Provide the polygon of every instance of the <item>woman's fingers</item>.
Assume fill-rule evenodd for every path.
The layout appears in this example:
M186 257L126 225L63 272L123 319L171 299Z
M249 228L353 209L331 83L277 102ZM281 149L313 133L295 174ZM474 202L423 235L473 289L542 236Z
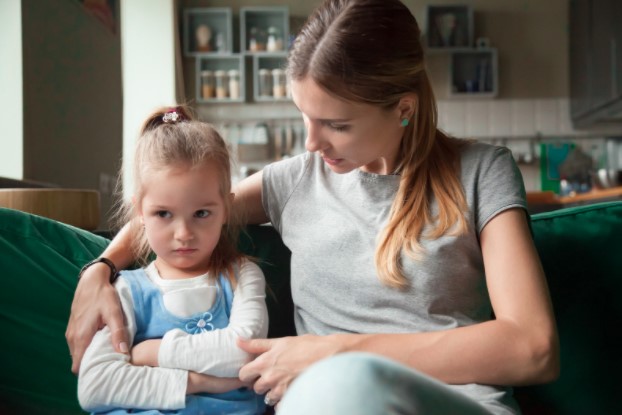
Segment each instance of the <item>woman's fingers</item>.
M72 304L70 318L65 334L72 358L72 372L78 374L82 358L96 332L105 325L110 328L115 349L119 352L128 353L128 335L125 328L123 314L119 299L116 290L108 281L109 271L107 267L93 266L86 270L77 287Z

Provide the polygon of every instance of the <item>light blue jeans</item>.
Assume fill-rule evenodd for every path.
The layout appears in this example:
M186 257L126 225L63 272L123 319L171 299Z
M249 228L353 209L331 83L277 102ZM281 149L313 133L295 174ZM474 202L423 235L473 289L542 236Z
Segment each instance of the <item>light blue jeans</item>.
M438 381L391 360L376 355L365 353L345 353L319 362L308 369L293 382L278 408L277 415L390 415L394 414L415 415L419 414L432 415L491 415L490 411L460 392L455 391Z

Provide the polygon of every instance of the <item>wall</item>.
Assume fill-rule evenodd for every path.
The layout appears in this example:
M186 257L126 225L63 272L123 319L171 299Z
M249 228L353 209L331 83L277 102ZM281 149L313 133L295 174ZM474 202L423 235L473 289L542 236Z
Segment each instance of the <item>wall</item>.
M21 0L2 0L0 4L0 63L0 117L0 123L3 127L0 137L0 176L16 179L23 179L23 127L22 116L23 112L22 69L22 37Z
M499 98L556 98L568 96L568 43L567 30L568 0L463 0L458 2L445 0L403 0L415 16L422 30L426 28L425 11L426 5L463 4L472 6L474 13L474 37L484 36L489 38L492 46L497 47L499 51L499 73L500 93ZM181 0L182 7L231 7L236 15L241 6L288 5L291 16L308 16L322 1L312 0L306 2L274 0ZM429 54L428 61L432 81L439 100L447 97L449 54Z
M122 110L123 106L121 80L121 43L119 34L110 32L99 20L86 12L77 0L22 0L23 70L24 178L54 183L62 187L100 189L100 178L104 179L104 190L110 190L108 179L116 175L122 148ZM102 192L102 220L111 204L110 192Z
M175 13L174 0L122 0L121 4L123 43L123 93L124 101L123 154L128 156L124 162L124 193L127 197L132 193L133 183L131 168L127 162L133 153L139 130L144 120L156 107L174 105L176 101L175 74Z

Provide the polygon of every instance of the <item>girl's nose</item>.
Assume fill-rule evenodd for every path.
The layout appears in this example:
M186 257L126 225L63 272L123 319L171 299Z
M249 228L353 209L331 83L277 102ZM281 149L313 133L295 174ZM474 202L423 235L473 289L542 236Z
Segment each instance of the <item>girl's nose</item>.
M191 225L185 220L180 220L177 224L175 230L175 238L181 241L185 241L193 239L193 235Z

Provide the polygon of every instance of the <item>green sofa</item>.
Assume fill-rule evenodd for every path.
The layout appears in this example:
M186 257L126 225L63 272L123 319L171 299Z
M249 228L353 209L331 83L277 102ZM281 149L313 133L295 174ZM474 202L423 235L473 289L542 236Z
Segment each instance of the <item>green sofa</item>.
M562 368L560 378L551 384L515 389L524 414L622 414L622 402L617 397L620 382L616 379L622 371L622 343L619 328L622 322L622 202L611 202L532 215L532 230L550 285L560 335ZM58 222L0 207L0 265L2 284L0 291L0 328L2 348L0 370L0 414L81 414L76 398L76 379L70 371L70 358L64 335L79 267L103 251L109 241L102 237ZM293 334L293 308L289 291L289 252L273 228L266 226L249 226L240 243L241 249L259 259L269 285L268 304L271 322L269 336L274 337Z

